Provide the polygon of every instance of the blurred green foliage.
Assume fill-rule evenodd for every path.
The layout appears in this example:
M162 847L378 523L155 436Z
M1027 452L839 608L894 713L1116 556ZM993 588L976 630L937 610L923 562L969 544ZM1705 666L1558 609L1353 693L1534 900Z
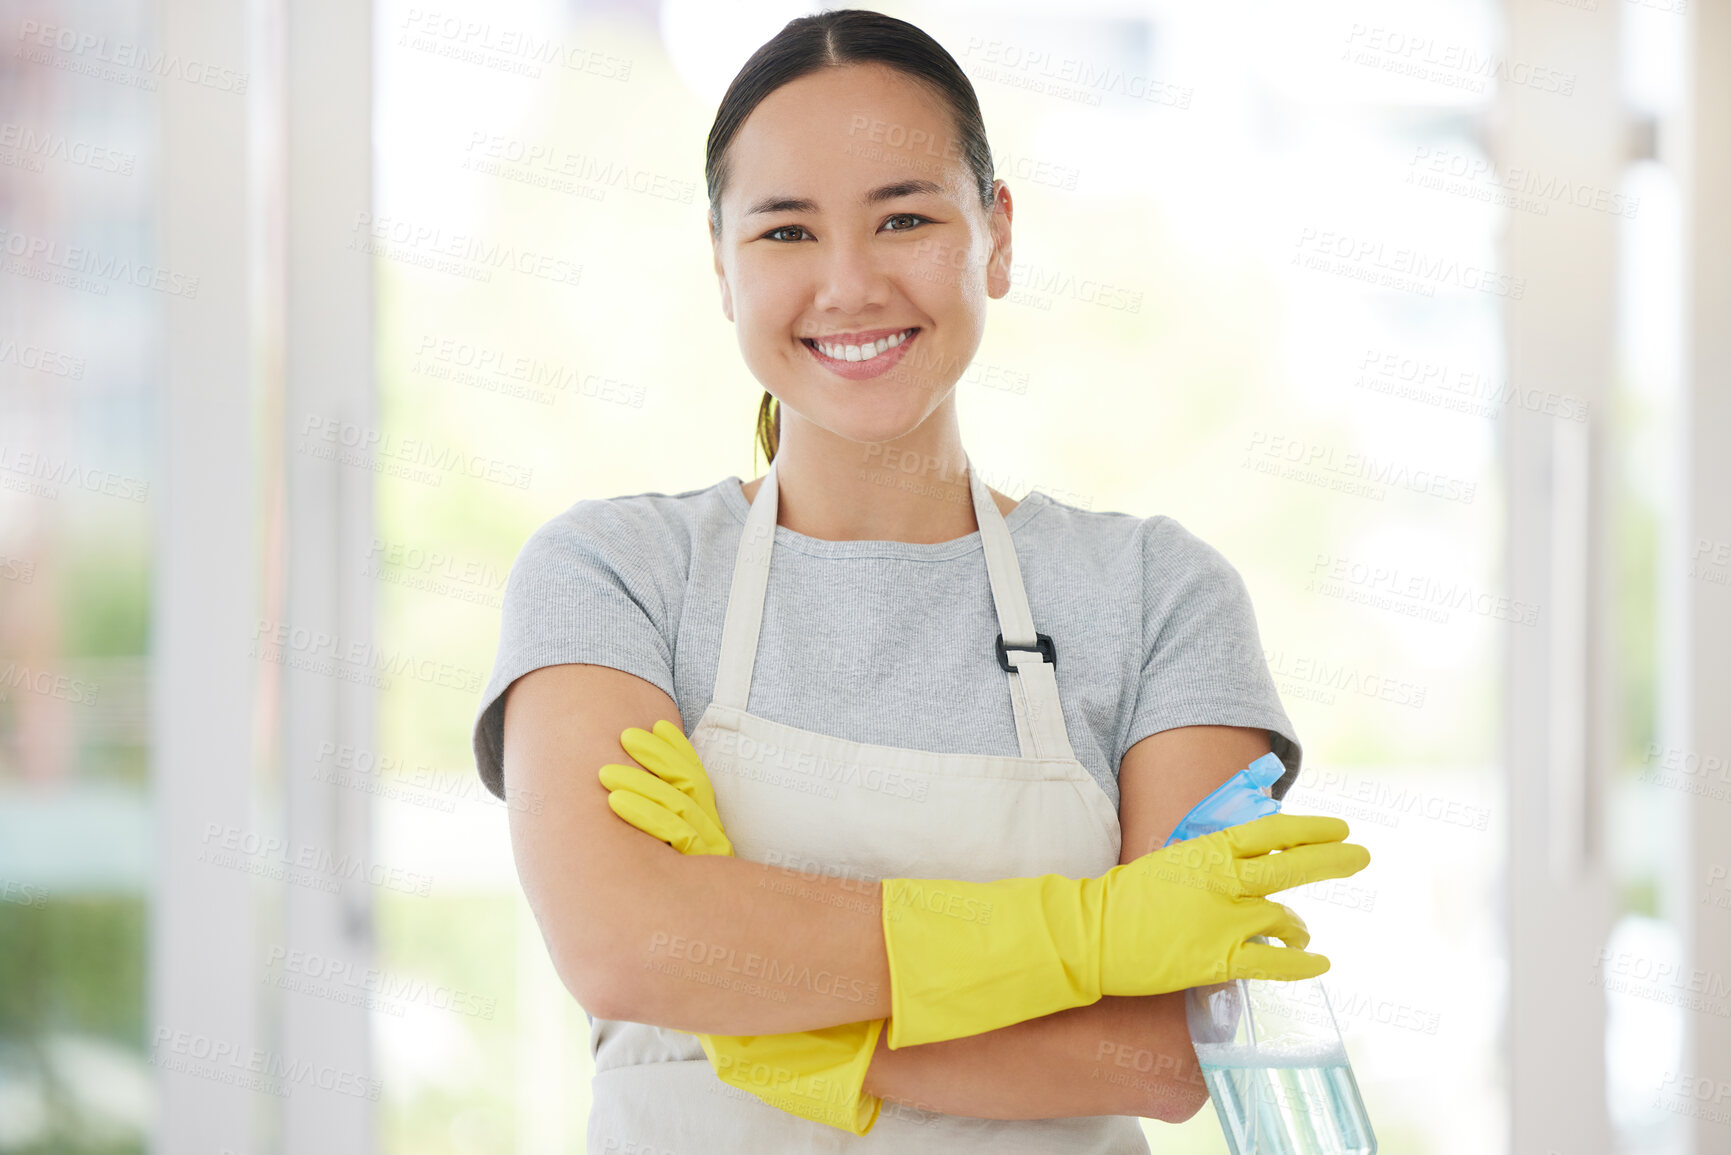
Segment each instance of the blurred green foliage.
M383 1041L397 1061L380 1106L380 1127L388 1137L384 1148L424 1155L466 1155L479 1148L469 1140L488 1137L479 1149L507 1151L514 1148L514 1079L498 1077L514 1068L517 1021L515 971L509 964L516 938L516 896L420 897L386 894L376 906L381 969L393 975L412 977L460 990L483 1001L493 1014L460 1015L411 1005L402 1019L382 1015L375 1020L381 1033L403 1032L400 1048ZM406 1052L418 1049L438 1055L437 1066L414 1062Z
M146 1053L145 981L148 907L141 896L49 896L39 905L0 902L0 1077L25 1095L32 1086L41 1086L47 1109L43 1132L7 1149L9 1155L142 1155L146 1148L145 1135L89 1117L86 1107L91 1097L72 1084L77 1074L54 1061L51 1042L57 1035L94 1036L136 1054L142 1065Z
M93 543L69 552L62 559L57 577L60 586L61 634L64 655L68 658L144 655L148 652L151 589L148 553L142 542L131 548L101 543Z

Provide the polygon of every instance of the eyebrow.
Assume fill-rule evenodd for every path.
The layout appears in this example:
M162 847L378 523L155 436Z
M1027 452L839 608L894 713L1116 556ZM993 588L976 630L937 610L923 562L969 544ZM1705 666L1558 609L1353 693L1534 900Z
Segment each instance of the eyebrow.
M932 181L923 179L912 179L882 186L867 192L860 203L867 206L907 196L925 194L944 194L944 186ZM746 216L786 212L815 213L819 211L816 202L810 199L773 195L761 200L748 210Z

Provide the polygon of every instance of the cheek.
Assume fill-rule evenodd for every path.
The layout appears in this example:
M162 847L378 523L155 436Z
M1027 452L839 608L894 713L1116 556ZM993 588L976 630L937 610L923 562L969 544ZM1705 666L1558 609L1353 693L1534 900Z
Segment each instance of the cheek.
M950 230L909 245L903 268L909 283L910 294L931 298L936 305L975 293L978 285L983 284L989 244L982 248L978 239L961 230Z
M743 339L750 344L782 343L791 334L793 322L800 314L801 307L799 290L783 275L781 282L777 283L773 272L761 275L754 270L744 269L734 284L732 293L736 324L740 326Z

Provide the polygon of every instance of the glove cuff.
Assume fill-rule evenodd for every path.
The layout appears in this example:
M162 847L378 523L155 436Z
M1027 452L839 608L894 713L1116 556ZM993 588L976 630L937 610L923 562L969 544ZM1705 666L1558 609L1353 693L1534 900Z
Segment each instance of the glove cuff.
M890 1049L974 1035L1100 999L1100 896L1082 881L1050 873L1039 877L1003 879L985 883L923 879L882 879L882 920L891 981Z
M863 1086L885 1020L877 1019L809 1031L757 1036L698 1035L699 1041L721 1080L786 1113L862 1136L871 1131L881 1113L881 1098L864 1093Z

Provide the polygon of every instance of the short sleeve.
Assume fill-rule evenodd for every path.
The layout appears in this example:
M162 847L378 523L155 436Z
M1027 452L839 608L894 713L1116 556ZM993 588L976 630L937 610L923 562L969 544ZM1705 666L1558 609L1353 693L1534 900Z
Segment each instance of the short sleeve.
M1138 696L1124 750L1153 733L1188 725L1225 725L1267 729L1272 750L1286 766L1272 793L1282 799L1299 774L1302 750L1269 672L1248 590L1240 575L1221 553L1168 517L1153 517L1144 521L1143 659Z
M667 535L645 520L654 514L626 507L617 499L583 500L535 530L513 563L502 596L500 639L496 658L476 719L471 743L483 784L502 800L503 694L516 679L543 666L576 663L606 665L641 677L674 696L669 577L673 567L665 549Z

